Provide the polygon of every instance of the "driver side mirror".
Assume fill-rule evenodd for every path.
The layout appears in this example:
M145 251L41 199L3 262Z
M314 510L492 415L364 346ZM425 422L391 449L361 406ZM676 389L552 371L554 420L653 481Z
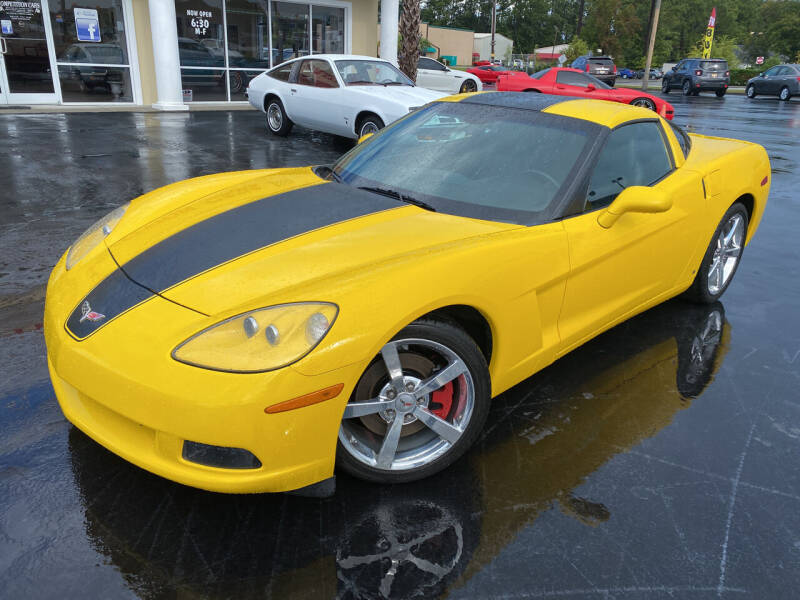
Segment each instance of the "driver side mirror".
M365 141L369 138L375 134L373 133L367 133L359 138L358 139L357 144L360 144Z
M678 70L678 66L676 65L672 67L672 71L676 71Z
M597 88L591 83L589 83L586 88L589 92L593 91Z
M600 213L597 219L599 224L604 228L608 229L623 215L630 212L641 213L662 213L668 211L672 206L672 199L663 192L654 188L642 186L631 186L624 189L616 198L608 208Z
M766 77L766 72L761 72L759 75L759 77L763 78Z

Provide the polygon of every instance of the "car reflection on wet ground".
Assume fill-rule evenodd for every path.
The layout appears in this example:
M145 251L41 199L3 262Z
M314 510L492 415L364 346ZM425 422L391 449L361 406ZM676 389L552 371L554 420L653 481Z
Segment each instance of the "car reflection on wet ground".
M253 112L170 114L0 116L4 140L0 153L0 351L3 375L0 381L0 588L8 598L32 597L517 598L628 598L795 597L800 561L800 342L797 231L800 226L800 105L767 100L674 97L677 123L702 133L747 139L765 145L773 164L771 201L761 226L722 302L705 308L673 300L610 331L495 399L484 435L474 449L444 474L411 485L380 487L339 475L336 496L323 501L287 495L227 496L187 488L150 475L109 453L63 420L48 382L40 324L44 286L49 269L73 238L99 216L138 193L183 178L218 171L330 162L345 149L329 137L298 129L286 141L265 137L260 115Z

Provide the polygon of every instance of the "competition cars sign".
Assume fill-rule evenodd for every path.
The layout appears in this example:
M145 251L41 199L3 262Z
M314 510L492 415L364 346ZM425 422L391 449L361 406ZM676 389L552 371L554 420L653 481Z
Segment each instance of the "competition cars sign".
M711 50L713 42L714 33L716 17L716 9L715 6L712 10L703 42L703 58L707 59L711 58Z

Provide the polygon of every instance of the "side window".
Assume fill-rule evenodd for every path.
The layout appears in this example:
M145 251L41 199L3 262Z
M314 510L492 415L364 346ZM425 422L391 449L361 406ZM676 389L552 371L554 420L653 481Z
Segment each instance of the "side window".
M298 72L297 79L297 84L302 85L313 86L314 81L313 77L312 68L312 61L308 60L304 60L301 64Z
M429 58L420 58L418 68L437 71L444 71L445 69L443 65L437 61L433 60Z
M691 140L686 132L681 128L673 123L668 121L676 137L685 158L688 158L691 147Z
M776 75L781 76L786 76L791 74L791 70L787 67L779 67L779 69L776 74Z
M583 74L570 71L558 71L556 82L563 85L569 85L583 87L587 87L589 80Z
M609 205L624 188L631 186L649 186L660 180L674 168L659 124L655 122L640 122L623 126L612 131L607 140L592 174L587 192L586 211L595 210Z
M339 85L329 63L324 60L310 60L313 79L313 84L315 87L326 88L338 88Z
M272 70L268 72L268 75L273 78L281 81L288 82L293 69L296 63L287 63Z

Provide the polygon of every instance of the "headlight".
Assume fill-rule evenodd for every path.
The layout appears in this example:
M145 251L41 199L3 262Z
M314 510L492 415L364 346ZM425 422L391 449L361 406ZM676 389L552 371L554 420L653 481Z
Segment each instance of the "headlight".
M228 319L201 331L182 343L173 350L172 357L180 362L207 369L244 373L263 372L277 369L298 361L316 347L330 329L338 313L338 308L334 303L308 302L279 305L247 312Z
M122 218L129 204L129 203L114 210L106 215L96 222L90 227L73 243L68 252L66 262L66 269L69 270L104 239L109 234Z

